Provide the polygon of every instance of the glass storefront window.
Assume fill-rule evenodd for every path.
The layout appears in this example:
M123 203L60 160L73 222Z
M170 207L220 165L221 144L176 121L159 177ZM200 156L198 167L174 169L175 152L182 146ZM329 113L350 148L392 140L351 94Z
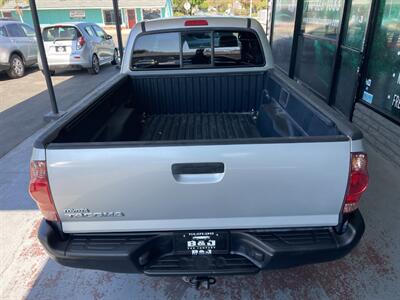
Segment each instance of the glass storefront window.
M311 89L327 101L329 97L333 71L333 64L337 47L337 43L340 27L340 19L342 12L344 0L304 0L303 15L301 27L301 33L299 37L296 57L295 78L306 84Z
M356 94L358 76L357 69L360 64L361 55L359 51L354 49L348 48L343 47L341 52L340 61L340 65L337 78L334 102L334 106L346 116L350 116L352 112L354 98Z
M143 19L145 20L149 20L156 19L161 17L161 10L159 9L143 9Z
M353 0L351 4L350 14L349 15L346 24L347 24L346 29L344 43L345 46L354 48L360 50L362 50L363 43L365 38L366 30L368 22L370 9L371 5L371 0Z
M104 12L103 13L104 25L115 25L115 17L114 10L106 9L102 11ZM121 9L119 12L119 20L121 24L122 22L121 13Z
M281 68L288 73L289 71L291 53L293 37L294 26L296 10L296 6L297 0L277 0L275 6L274 24L272 40L272 50L274 57L275 64Z
M340 18L344 0L305 0L304 3L303 13L302 30L303 33L318 36L334 39L336 39L339 33Z
M329 95L329 91L331 82L333 62L336 49L335 41L331 41L323 39L318 39L300 36L299 39L296 63L295 76L324 98L327 99Z
M375 28L374 37L368 64L368 68L366 80L364 83L364 90L360 100L367 103L383 113L389 115L400 122L400 21L400 0L393 0L387 1L381 0L377 21Z

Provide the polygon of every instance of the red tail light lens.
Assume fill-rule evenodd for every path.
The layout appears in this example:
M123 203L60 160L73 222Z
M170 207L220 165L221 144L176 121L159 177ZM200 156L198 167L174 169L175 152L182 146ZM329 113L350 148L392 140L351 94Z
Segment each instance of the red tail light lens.
M206 20L186 20L184 24L186 26L206 26L208 25L208 21Z
M343 210L344 213L349 213L357 209L359 204L360 199L363 193L367 189L369 177L367 167L368 163L367 158L367 154L361 152L351 153L351 161L350 172L347 190L345 198L345 204Z
M77 49L81 49L84 45L85 44L85 40L83 36L82 36L78 38L77 45Z
M36 203L44 218L50 221L58 221L59 219L51 194L47 173L46 161L32 161L30 167L30 178L29 191L32 198Z

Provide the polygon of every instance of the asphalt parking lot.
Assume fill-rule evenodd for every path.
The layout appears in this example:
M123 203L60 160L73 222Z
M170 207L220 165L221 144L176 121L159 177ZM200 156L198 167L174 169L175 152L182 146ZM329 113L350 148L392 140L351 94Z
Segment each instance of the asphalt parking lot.
M50 109L42 75L38 72L33 72L17 82L0 79L0 93L5 100L0 102L5 108L0 114L0 242L1 259L0 268L0 299L195 299L400 299L400 218L400 170L385 160L377 153L368 147L370 163L370 186L362 200L361 211L366 221L366 232L358 247L348 256L338 261L283 270L267 271L250 276L218 277L217 284L208 291L197 291L187 285L179 278L152 278L136 274L117 274L99 271L82 270L63 267L49 259L36 238L37 231L41 217L27 192L29 164L33 140L47 124L42 121L42 114ZM66 110L94 88L99 85L117 72L116 68L106 67L99 76L91 76L84 72L65 73L55 77L56 91L61 109Z
M0 157L1 157L35 132L47 124L43 119L43 115L51 110L50 103L46 85L42 73L36 68L31 68L26 76L22 78L13 80L9 79L6 74L0 72ZM72 71L63 71L52 77L58 104L61 111L64 111L83 98L83 96L108 79L119 72L115 66L107 65L102 66L100 74L96 75L90 75L86 70Z

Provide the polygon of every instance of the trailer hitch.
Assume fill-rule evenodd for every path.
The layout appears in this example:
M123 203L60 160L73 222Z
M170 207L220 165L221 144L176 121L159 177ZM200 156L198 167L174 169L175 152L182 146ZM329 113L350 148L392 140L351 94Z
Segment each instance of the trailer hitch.
M216 279L214 277L204 276L194 276L192 277L186 276L182 278L184 282L185 282L196 288L197 290L204 289L208 290L210 287L210 286L215 284L216 283Z

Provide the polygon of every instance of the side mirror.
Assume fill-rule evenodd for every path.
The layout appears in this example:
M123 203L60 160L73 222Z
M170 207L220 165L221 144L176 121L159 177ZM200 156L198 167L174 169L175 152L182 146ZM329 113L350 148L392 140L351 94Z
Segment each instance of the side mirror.
M105 37L106 40L111 40L113 37L110 35L106 34Z

